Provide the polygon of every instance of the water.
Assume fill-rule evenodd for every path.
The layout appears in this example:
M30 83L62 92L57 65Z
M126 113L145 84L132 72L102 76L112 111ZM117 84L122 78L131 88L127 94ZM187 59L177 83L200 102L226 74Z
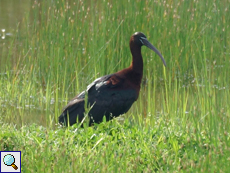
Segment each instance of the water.
M12 37L16 32L21 22L29 12L31 8L31 4L33 3L33 0L0 0L0 72L4 71L4 65L6 61L5 61L7 57L7 53L10 48L10 42Z
M22 21L26 14L28 14L29 11L31 7L32 0L1 0L0 3L0 28L1 40L1 44L6 38L6 40L9 39L12 34L13 36L13 34L17 28L17 27L21 21ZM5 38L4 36L5 34Z

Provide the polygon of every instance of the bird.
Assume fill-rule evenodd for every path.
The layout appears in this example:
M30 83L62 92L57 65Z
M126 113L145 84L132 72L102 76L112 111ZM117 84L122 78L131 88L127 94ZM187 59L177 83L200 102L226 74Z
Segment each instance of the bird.
M83 120L86 113L85 106L86 104L88 108L88 112L89 122L88 126L93 126L95 123L100 124L103 120L104 115L107 121L126 113L131 107L134 102L138 99L143 73L143 60L141 52L141 47L145 45L147 47L154 51L161 59L166 68L166 63L163 57L159 51L148 41L146 36L141 32L135 32L131 37L129 43L130 49L132 56L132 61L129 67L112 74L106 75L98 78L88 85L86 90L82 92L76 96L64 107L63 111L59 117L59 124L66 126L71 126Z

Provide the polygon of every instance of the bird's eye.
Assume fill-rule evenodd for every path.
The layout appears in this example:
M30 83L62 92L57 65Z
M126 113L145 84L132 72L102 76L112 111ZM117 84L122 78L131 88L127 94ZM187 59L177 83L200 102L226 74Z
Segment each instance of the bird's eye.
M142 38L139 39L142 44L144 44L142 40Z

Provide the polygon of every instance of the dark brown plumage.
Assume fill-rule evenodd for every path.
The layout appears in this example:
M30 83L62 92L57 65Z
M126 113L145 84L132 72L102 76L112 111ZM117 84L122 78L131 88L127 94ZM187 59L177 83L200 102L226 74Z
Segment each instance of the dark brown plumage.
M99 123L103 120L103 116L105 116L107 121L122 114L126 113L137 99L139 94L140 88L143 72L143 61L141 53L141 47L144 45L156 52L161 58L165 66L166 66L165 60L157 49L147 40L145 35L140 32L136 32L131 36L130 43L130 48L132 55L132 62L129 67L115 73L101 77L97 79L89 85L87 86L87 90L82 92L70 101L64 109L63 113L59 117L59 123L65 125L72 125L76 123L78 119L80 123L84 116L85 97L87 93L88 102L88 106L92 106L88 114L90 120L89 125L93 125L93 123Z

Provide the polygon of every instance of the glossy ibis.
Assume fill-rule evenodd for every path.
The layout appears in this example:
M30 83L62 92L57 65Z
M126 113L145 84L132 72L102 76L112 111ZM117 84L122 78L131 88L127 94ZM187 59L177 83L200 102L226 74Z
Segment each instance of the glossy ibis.
M90 127L94 123L99 123L103 120L103 116L105 116L107 121L122 114L126 113L137 99L139 94L140 88L143 72L143 61L141 51L141 47L144 45L151 49L159 55L163 62L166 67L165 60L159 51L149 42L144 34L140 32L136 32L131 36L129 44L132 56L132 61L129 67L115 73L98 78L89 85L87 87L86 91L82 92L71 100L64 109L62 113L59 117L59 123L65 125L74 125L77 121L81 122L84 117L85 109L85 97L87 97L88 103L87 105L91 108L88 113Z

